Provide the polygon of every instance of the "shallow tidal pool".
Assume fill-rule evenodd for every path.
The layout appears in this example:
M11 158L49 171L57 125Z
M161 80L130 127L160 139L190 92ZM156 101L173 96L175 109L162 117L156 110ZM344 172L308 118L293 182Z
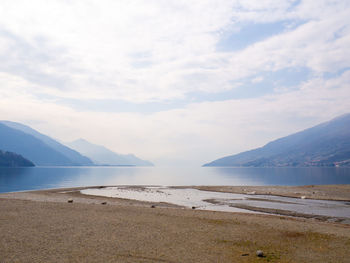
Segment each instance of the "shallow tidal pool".
M102 196L135 200L152 202L156 203L163 202L177 205L189 208L193 207L197 209L217 211L255 213L254 210L267 209L271 211L272 209L313 216L321 216L333 218L341 218L350 222L350 202L337 201L317 200L283 197L270 195L240 194L205 191L189 188L176 188L161 186L119 186L117 187L106 187L97 189L95 188L81 190L81 194ZM243 205L246 209L241 209Z

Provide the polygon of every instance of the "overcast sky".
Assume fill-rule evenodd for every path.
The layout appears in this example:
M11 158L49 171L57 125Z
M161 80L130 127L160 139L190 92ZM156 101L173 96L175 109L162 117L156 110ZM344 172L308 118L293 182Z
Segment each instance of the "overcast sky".
M20 122L62 141L71 141L80 138L105 146L119 153L133 153L158 165L199 165L221 157L264 145L269 141L312 126L350 111L350 1L345 0L162 0L0 0L0 119Z

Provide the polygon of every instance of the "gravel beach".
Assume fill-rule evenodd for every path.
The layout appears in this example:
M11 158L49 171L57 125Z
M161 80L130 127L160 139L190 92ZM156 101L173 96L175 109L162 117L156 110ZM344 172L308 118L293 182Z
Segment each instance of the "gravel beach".
M0 194L0 262L350 262L349 254L350 240L350 225L325 222L314 219L300 218L270 215L204 211L188 209L168 204L151 203L122 199L82 195L79 191L82 188L74 188ZM349 200L348 195L349 186L313 186L311 192L316 189L327 189L328 193L335 192L334 199ZM304 195L304 187L298 187L294 192L298 191ZM257 257L257 250L263 251L263 257ZM202 187L208 190L215 190L210 187ZM275 187L276 192L284 187ZM249 188L251 192L259 188ZM228 187L225 191L234 191ZM343 188L343 194L337 190Z

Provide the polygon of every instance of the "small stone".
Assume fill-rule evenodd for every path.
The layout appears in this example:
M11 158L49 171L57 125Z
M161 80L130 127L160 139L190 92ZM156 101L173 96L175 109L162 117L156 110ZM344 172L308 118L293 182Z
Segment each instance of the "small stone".
M306 199L306 196L301 196L301 199Z
M67 203L68 202L69 203L73 203L73 199L68 199Z
M155 208L155 205L151 205L151 208Z
M107 202L103 202L100 204L105 205L107 204Z
M256 256L259 257L263 257L264 255L263 251L259 250L256 251Z

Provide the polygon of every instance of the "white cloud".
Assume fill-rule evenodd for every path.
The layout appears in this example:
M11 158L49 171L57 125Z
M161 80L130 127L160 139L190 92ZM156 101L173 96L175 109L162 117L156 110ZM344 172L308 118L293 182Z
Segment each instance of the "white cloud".
M42 92L61 97L102 98L115 98L138 102L142 101L163 100L183 97L187 92L196 91L216 92L233 88L232 81L255 74L261 70L275 70L291 66L305 66L320 72L348 66L349 25L347 18L349 8L344 1L303 1L295 10L291 7L297 1L221 1L219 6L216 1L83 1L2 1L0 5L0 47L0 54L4 62L3 69L14 74L20 74L32 82L45 82L45 86L51 88ZM258 43L241 51L220 53L216 51L216 45L220 38L220 31L234 28L245 22L259 23L281 21L286 19L315 20L310 21L296 29ZM132 67L139 61L143 54L147 54L145 67ZM339 34L338 39L333 39L334 34Z
M0 4L0 115L2 119L9 119L29 124L45 133L64 140L71 140L81 137L107 146L121 153L133 152L145 158L156 160L176 158L191 159L198 163L257 146L272 139L318 123L345 112L349 111L349 71L337 77L338 72L350 67L350 25L348 18L350 8L348 1L293 1L223 0L219 2L211 0L189 1L95 0L55 1L34 0L30 1L2 0ZM312 78L298 85L291 91L287 89L260 98L211 102L193 103L182 108L145 115L141 113L112 113L84 111L58 104L58 100L68 98L81 100L96 99L120 99L132 102L167 101L175 99L186 99L186 93L202 91L212 93L234 89L242 79L250 78L253 83L259 81L264 72L301 67L310 70ZM223 32L237 32L244 29L244 24L277 23L293 23L281 33L247 46L243 49L229 52L219 52L216 48ZM324 78L325 73L332 74L332 79Z
M173 70L174 61L181 60L189 55L194 56L212 51L217 38L212 33L225 26L229 21L230 2L224 2L218 6L212 1L190 3L178 1L172 3L161 1L103 1L90 1L87 5L86 1L74 1L70 2L56 1L49 2L45 1L5 1L1 3L0 22L1 27L13 35L12 41L17 42L9 45L13 52L14 48L23 48L22 53L39 49L46 54L53 54L54 63L64 56L66 64L60 65L54 64L54 73L60 72L68 76L63 84L66 88L63 93L60 89L53 89L52 93L61 96L75 97L77 93L81 93L88 97L108 98L112 97L139 100L151 99L163 90L170 78L162 78L168 71ZM155 65L147 70L134 69L131 65L134 59L132 55L146 52L150 54L150 62ZM45 74L50 65L44 61L35 64L37 74ZM16 62L19 67L33 67L34 65L23 65L23 57L11 57L12 63ZM42 41L53 49L62 49L55 52L48 50L42 50L43 45ZM27 45L19 47L18 41ZM149 86L143 87L147 82ZM10 55L4 54L5 58Z

